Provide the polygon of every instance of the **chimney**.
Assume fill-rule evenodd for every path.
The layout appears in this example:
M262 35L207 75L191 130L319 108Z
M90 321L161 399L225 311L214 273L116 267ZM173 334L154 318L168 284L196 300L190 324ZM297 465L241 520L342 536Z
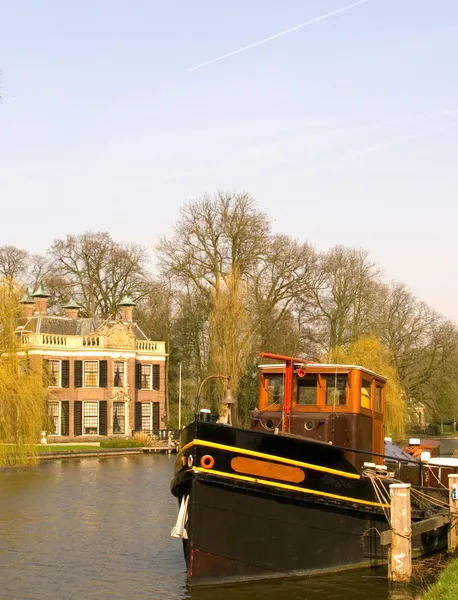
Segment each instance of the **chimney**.
M123 321L132 322L133 316L133 307L136 305L130 297L126 295L119 304L119 306L121 309L121 318Z
M33 315L35 303L35 300L30 296L28 292L27 292L20 301L20 305L21 303L23 307L23 317L27 318L31 318Z
M65 311L65 317L71 319L76 320L78 317L79 309L82 307L71 297L68 303L63 307Z
M38 288L32 295L35 300L35 311L42 315L47 315L48 299L51 296L45 292L41 283Z

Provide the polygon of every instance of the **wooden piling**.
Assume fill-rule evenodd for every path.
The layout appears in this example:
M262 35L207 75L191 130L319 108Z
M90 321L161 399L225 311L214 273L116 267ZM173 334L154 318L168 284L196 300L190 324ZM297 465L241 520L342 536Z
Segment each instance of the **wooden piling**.
M410 581L412 571L411 548L411 517L410 484L390 484L391 510L391 523L392 535L388 578L393 582L405 583Z
M449 502L451 517L451 521L448 530L448 551L452 553L456 553L458 548L458 474L448 474L449 486Z

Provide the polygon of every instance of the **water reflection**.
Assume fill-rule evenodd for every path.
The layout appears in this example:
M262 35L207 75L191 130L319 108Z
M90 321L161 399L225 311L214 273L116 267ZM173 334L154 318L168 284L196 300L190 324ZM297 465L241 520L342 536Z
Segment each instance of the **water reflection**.
M390 592L385 579L385 568L323 577L282 580L190 589L187 584L181 542L168 536L176 519L177 505L169 490L174 458L153 455L117 458L91 458L44 462L29 470L0 472L0 576L2 600L82 600L277 600L281 598L308 600L320 599L361 600L404 600L416 597L412 592Z

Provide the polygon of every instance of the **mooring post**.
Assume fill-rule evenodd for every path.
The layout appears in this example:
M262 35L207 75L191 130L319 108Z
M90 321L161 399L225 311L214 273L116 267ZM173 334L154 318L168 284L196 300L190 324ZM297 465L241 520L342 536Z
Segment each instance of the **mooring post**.
M456 553L458 546L458 478L458 474L448 474L449 486L449 503L451 516L451 520L448 531L448 552Z
M392 540L390 553L389 570L388 577L393 582L409 582L412 574L411 547L411 519L410 484L390 484L391 510L391 518Z

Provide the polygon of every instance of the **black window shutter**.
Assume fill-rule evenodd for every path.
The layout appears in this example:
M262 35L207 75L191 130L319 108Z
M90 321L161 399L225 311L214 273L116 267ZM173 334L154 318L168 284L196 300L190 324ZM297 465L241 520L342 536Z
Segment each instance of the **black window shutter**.
M62 360L61 363L61 384L62 388L69 388L69 360Z
M136 389L140 389L141 387L141 363L139 363L137 362L135 366L135 385Z
M99 404L99 434L102 435L107 435L107 401L100 401Z
M61 435L66 436L70 435L69 434L69 401L62 401L61 404Z
M77 436L82 435L82 401L75 401L74 404L74 435ZM80 362L82 361L78 361L76 362Z
M137 431L141 431L142 429L142 405L139 401L135 405L135 430Z
M160 430L160 403L158 402L153 402L153 432L156 432Z
M74 384L75 388L81 388L83 383L83 365L81 360L76 360L74 366Z
M102 388L106 388L107 386L107 360L102 360L100 361L99 362L99 387Z
M43 383L46 388L49 384L49 360L47 359L43 359Z
M159 390L160 388L160 365L154 363L153 368L153 380L152 384L153 390Z

